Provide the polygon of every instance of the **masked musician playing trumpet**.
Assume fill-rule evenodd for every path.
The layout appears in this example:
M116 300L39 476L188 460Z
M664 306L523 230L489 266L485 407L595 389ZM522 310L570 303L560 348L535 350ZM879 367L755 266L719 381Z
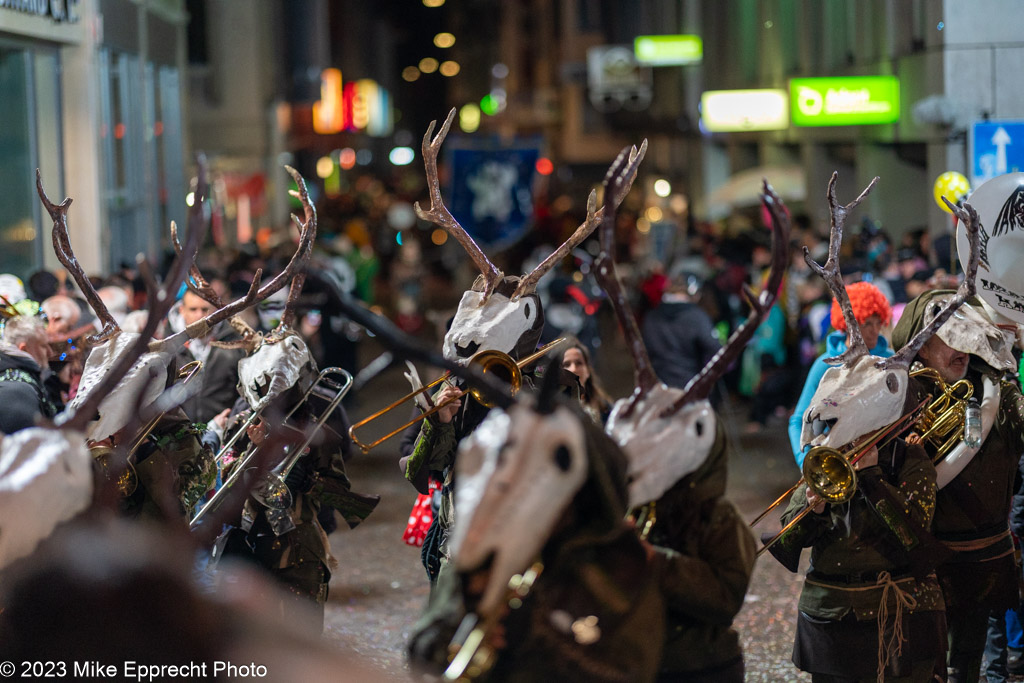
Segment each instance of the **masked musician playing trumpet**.
M987 618L991 610L1002 612L1018 604L1018 585L1011 539L1007 524L1014 479L1024 444L1024 402L1017 382L1008 376L1016 367L1011 351L1011 340L983 314L976 299L947 321L920 350L915 358L925 367L935 369L947 388L964 381L969 384L980 409L980 434L970 434L937 462L938 487L933 524L934 535L953 551L953 556L937 569L945 599L949 629L949 681L977 681L985 643ZM892 335L895 344L901 344L925 325L952 293L946 289L924 293L909 303ZM930 455L935 455L936 445L926 442ZM942 390L939 382L933 382L936 394Z

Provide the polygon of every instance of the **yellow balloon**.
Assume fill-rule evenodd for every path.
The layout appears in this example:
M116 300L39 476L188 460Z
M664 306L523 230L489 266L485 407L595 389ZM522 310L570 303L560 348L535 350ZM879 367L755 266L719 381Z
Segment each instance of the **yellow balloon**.
M952 171L948 171L941 174L936 180L933 189L933 196L936 202L942 210L948 213L953 213L941 199L944 196L951 202L955 204L970 193L970 187L969 182L965 176L958 172Z

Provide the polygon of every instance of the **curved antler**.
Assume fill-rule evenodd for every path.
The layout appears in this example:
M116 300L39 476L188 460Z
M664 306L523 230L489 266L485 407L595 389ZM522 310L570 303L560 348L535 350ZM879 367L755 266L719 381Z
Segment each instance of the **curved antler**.
M877 364L879 368L887 369L898 367L908 368L924 344L968 298L973 297L976 292L976 279L980 258L980 220L976 210L970 203L965 202L962 208L952 203L943 195L943 200L964 226L969 242L969 256L964 279L953 296L936 316L895 354Z
M632 405L657 384L658 380L649 358L634 316L617 273L614 258L614 231L617 208L628 191L643 155L634 147L623 149L610 166L605 178L605 201L601 223L600 240L601 251L595 262L595 275L601 287L607 292L633 358L634 363L636 390ZM592 194L588 204L588 220L595 215L596 198ZM640 149L645 151L646 140Z
M661 417L668 417L690 402L707 398L718 379L730 366L737 356L742 352L764 318L774 304L788 264L790 221L782 201L765 178L763 182L762 202L769 212L772 224L772 254L768 279L759 296L755 295L748 285L744 285L744 295L751 308L751 314L743 324L733 332L725 344L694 378L689 381L680 397L661 413Z
M512 297L514 299L534 291L539 280L556 264L594 232L606 212L603 206L596 214L589 210L590 200L588 196L588 213L586 219L568 239L532 271L521 279ZM630 154L630 163L633 171L624 186L620 186L615 198L614 207L618 207L629 192L635 179L639 164L644 158L647 148L648 140L644 139L639 150L633 147Z
M303 204L305 223L301 221L292 213L292 219L301 233L311 227L313 237L315 241L316 223L316 212L315 208L310 200L305 181L299 173L291 166L286 166L288 173L292 176L296 183L298 191L290 190L291 195L300 199ZM293 323L295 314L295 307L305 281L305 261L301 270L294 275L291 281L286 305L279 324L283 328L291 327ZM307 263L311 253L311 249L305 258Z
M57 423L60 427L84 432L88 423L95 415L101 403L147 349L153 335L175 301L175 296L189 269L189 265L194 259L205 232L202 207L208 191L208 177L205 157L197 155L198 174L194 205L189 210L189 222L184 248L175 240L178 253L162 285L158 285L148 261L140 255L136 258L140 273L146 284L150 306L146 324L136 340L93 389L72 415Z
M804 246L804 258L809 267L823 279L840 305L847 326L847 350L838 356L825 360L830 364L845 364L869 353L861 333L860 326L855 316L840 272L838 260L845 220L849 212L859 204L873 188L880 177L875 177L856 199L844 206L837 203L835 189L838 173L833 172L828 185L827 195L831 216L831 226L828 258L823 268L810 257L808 248Z
M442 228L463 246L485 278L485 298L489 296L502 278L503 274L491 261L445 206L441 197L437 166L437 157L441 146L449 130L457 109L452 108L436 137L430 140L437 120L431 122L423 138L421 149L424 162L431 205L427 210L422 209L419 202L414 203L414 210L421 220L430 221Z
M120 331L119 327L83 270L73 251L70 240L67 222L67 212L73 200L69 196L58 206L50 201L43 188L40 170L36 168L36 181L37 191L42 202L53 222L52 239L54 250L58 259L75 280L90 306L96 314L103 326L100 332L89 336L86 340L91 344L99 344L109 339Z
M282 288L304 267L311 254L316 232L316 214L313 210L305 225L293 214L292 219L300 227L300 235L298 247L283 271L260 288L262 270L257 270L249 290L246 295L216 310L202 319L190 325L184 330L151 345L151 350L165 350L178 347L186 340L205 336L214 325L237 314L246 308L268 297ZM299 196L308 204L308 193L300 193ZM303 180L299 188L306 187Z

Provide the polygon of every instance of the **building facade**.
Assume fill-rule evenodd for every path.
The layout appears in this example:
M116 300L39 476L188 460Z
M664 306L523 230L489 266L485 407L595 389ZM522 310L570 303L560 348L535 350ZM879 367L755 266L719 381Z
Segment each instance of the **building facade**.
M9 196L0 206L0 271L24 277L41 268L60 269L49 243L50 221L38 199L34 185L34 170L39 168L48 195L57 202L67 195L75 200L68 219L74 250L87 273L105 273L133 260L138 252L154 257L167 242L168 221L184 219L186 195L182 79L186 17L181 0L7 0L0 3L0 129L0 177Z

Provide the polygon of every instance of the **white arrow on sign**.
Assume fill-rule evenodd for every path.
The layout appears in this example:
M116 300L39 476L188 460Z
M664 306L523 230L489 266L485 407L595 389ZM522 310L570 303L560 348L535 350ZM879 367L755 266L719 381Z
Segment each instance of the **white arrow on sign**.
M1003 174L1007 173L1007 165L1006 146L1010 145L1012 141L1004 127L1000 126L996 131L991 141L997 147L996 166L995 170L997 174Z

